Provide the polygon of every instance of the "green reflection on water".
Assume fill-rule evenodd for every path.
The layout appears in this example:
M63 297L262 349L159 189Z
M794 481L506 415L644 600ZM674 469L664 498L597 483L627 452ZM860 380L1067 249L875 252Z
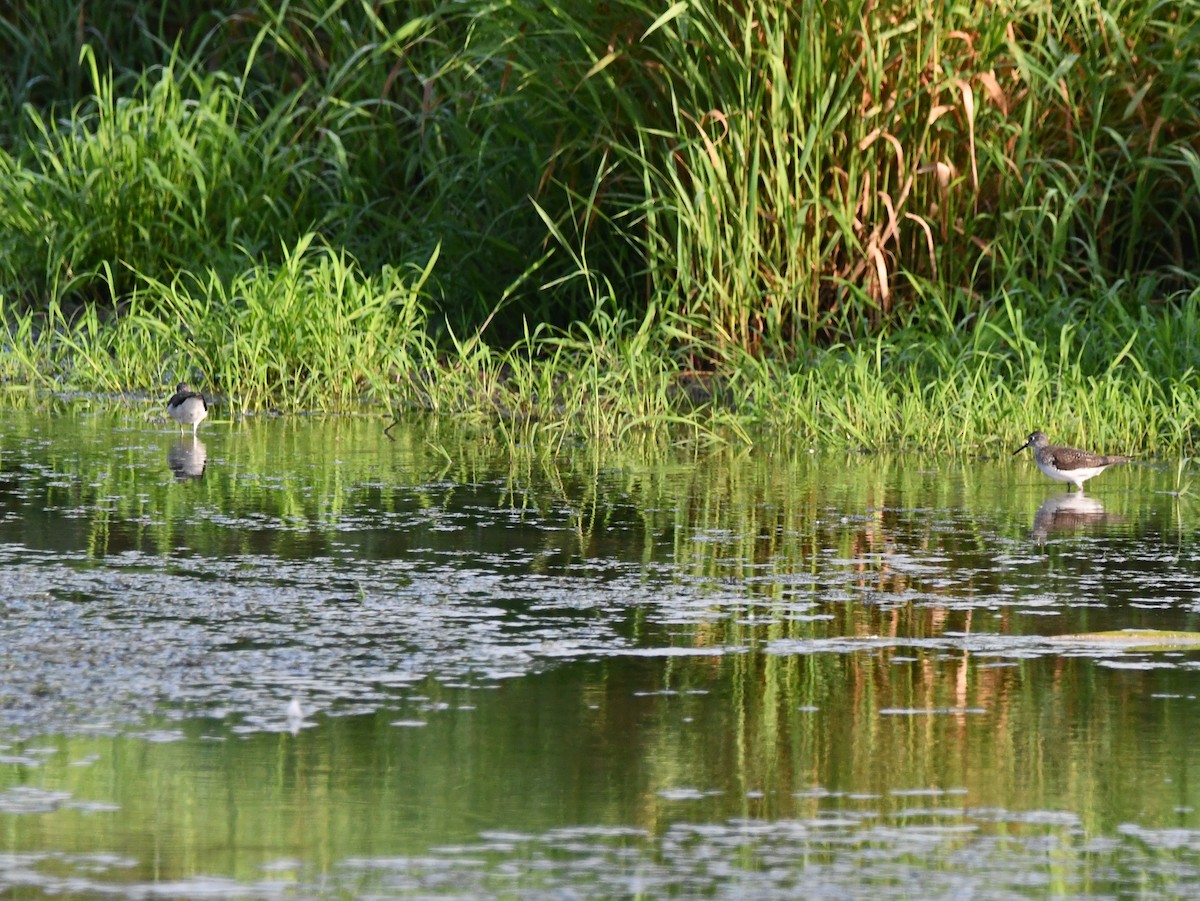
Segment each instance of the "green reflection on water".
M106 852L130 857L115 879L150 881L204 874L259 880L264 863L295 860L298 879L354 859L426 854L496 829L535 835L578 823L640 829L646 850L681 824L805 820L840 811L898 827L926 825L933 811L991 835L1039 831L1023 812L1069 812L1085 836L1114 836L1124 827L1200 829L1191 749L1197 746L1198 654L1185 650L1130 655L984 652L955 637L1049 635L1123 628L1196 629L1194 509L1164 489L1175 473L1130 466L1096 479L1091 507L1037 512L1063 492L1025 464L759 452L655 448L603 458L584 447L553 457L511 449L489 433L428 419L382 438L382 421L368 417L205 424L203 476L180 481L167 460L179 436L139 414L2 415L0 541L79 568L110 569L123 554L148 554L194 593L164 603L196 604L213 578L198 561L231 561L268 585L282 562L317 560L346 597L384 606L406 588L405 575L363 575L364 565L401 561L409 574L453 571L578 579L579 604L539 595L536 581L518 581L518 597L478 598L518 623L533 610L579 629L607 615L613 628L583 650L551 655L505 677L458 689L434 670L417 682L381 689L346 716L335 704L295 736L258 721L189 717L179 710L103 737L66 732L9 743L0 772L0 833L5 851ZM614 612L605 581L631 569L644 573L648 596ZM77 593L63 600L103 617L105 597ZM884 639L837 650L803 643L830 639ZM401 637L411 625L407 606L388 626ZM0 692L0 709L40 702ZM19 590L5 601L14 613L25 601ZM751 841L743 866L760 867ZM470 627L471 597L458 598ZM989 822L979 811L1016 815ZM471 641L444 653L470 654Z
M293 858L323 870L346 858L418 855L498 829L536 834L566 824L626 825L656 836L674 822L723 822L731 818L806 819L837 809L925 822L931 809L964 818L970 810L1073 811L1089 835L1107 834L1126 821L1151 827L1200 827L1193 747L1197 747L1196 674L1179 670L1133 673L1100 668L1085 660L1040 660L1013 667L980 668L957 658L897 663L887 655L821 655L773 660L774 669L752 665L753 656L676 660L666 674L659 660L630 659L571 665L485 690L450 690L428 683L398 711L321 721L297 734L239 733L227 723L194 720L152 736L58 737L6 751L36 762L0 765L0 799L14 803L16 786L66 791L55 812L0 814L5 849L118 852L139 862L123 872L129 879L176 879L196 872L257 879L264 863ZM980 712L879 715L887 707L972 709Z

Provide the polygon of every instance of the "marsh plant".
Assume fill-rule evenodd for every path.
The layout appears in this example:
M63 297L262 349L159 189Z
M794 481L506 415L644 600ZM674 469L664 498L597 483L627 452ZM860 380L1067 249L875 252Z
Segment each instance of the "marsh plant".
M1189 65L1200 39L1200 3L1001 4L939 7L861 0L816 4L558 0L542 4L395 2L259 2L234 11L123 0L95 8L56 0L7 12L0 25L8 116L0 120L0 281L7 330L0 367L7 380L100 390L157 389L187 371L244 407L333 408L362 400L481 416L556 443L579 434L610 439L667 427L707 440L755 441L763 429L826 445L963 447L1011 440L1037 424L1069 442L1103 442L1111 433L1150 449L1192 448L1200 355L1196 348L1200 88Z

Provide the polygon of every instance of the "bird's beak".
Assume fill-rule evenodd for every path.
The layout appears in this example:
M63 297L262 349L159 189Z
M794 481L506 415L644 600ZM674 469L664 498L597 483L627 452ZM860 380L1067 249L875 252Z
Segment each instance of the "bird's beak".
M1013 456L1019 453L1030 445L1030 441L1028 440L1013 452Z

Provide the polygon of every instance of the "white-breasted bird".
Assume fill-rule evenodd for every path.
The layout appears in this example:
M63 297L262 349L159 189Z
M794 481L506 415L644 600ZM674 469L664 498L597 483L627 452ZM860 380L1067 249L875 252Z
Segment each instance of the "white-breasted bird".
M167 410L169 415L180 424L180 432L184 434L184 426L191 425L195 436L198 424L208 416L208 403L202 394L191 390L186 382L182 382L177 385L176 392L167 402Z
M1074 483L1082 493L1084 481L1102 473L1108 466L1130 461L1132 457L1121 455L1103 455L1068 447L1051 445L1046 435L1039 430L1030 434L1024 445L1014 451L1014 455L1027 447L1032 447L1035 463L1042 473L1056 481Z

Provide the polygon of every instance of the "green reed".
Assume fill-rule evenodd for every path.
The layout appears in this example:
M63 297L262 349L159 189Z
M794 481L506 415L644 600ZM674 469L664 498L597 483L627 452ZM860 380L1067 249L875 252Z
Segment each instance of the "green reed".
M302 223L316 228L336 205L329 192L338 181L317 172L312 149L294 145L286 135L296 129L295 115L278 108L261 120L229 76L200 74L196 68L178 62L144 73L128 96L119 95L114 78L99 71L89 46L83 53L97 92L63 120L27 107L20 153L0 153L0 231L5 247L0 275L8 296L24 296L42 304L89 302L118 305L135 289L134 271L156 278L228 264L231 260L300 237ZM336 158L321 161L320 166L336 167Z
M491 327L495 338L519 340L522 318L586 321L605 292L637 319L653 303L682 316L714 348L758 348L774 340L850 340L925 313L935 293L955 320L987 305L1001 287L1025 280L1038 294L1071 292L1121 280L1128 302L1195 284L1187 268L1198 233L1188 195L1200 168L1189 140L1197 109L1186 61L1198 33L1194 2L1165 18L1145 3L1111 2L1096 29L1090 7L1001 4L984 15L845 0L812 8L768 2L658 6L631 0L602 5L564 0L532 8L471 2L433 8L418 2L372 7L344 2L261 4L227 17L133 4L145 32L129 56L77 39L84 61L78 80L8 123L6 285L41 301L88 293L89 277L104 259L127 291L126 266L162 278L240 247L270 257L308 231L320 231L367 266L423 261L438 244L453 262L434 273L437 303L459 330L477 327L507 297ZM13 27L7 34L18 97L41 97L29 72L62 60L63 41ZM66 6L49 5L65 19L54 35L75 34Z
M343 255L314 244L311 234L287 250L280 266L252 266L227 281L212 270L203 279L181 278L169 285L150 281L137 307L124 316L114 331L114 355L168 362L179 378L194 371L204 374L219 391L227 392L239 408L317 409L342 408L357 403L371 388L378 392L395 373L413 371L428 355L421 290L437 258L436 251L424 269L400 270L388 267L369 277ZM147 336L173 342L169 352L159 354L144 346ZM162 314L183 328L163 327Z
M1197 170L1188 138L1197 116L1178 48L1194 40L1195 6L1164 20L1143 4L1114 4L1097 30L1087 8L1003 4L978 21L960 9L932 15L900 3L867 4L851 0L811 7L763 2L657 7L632 0L599 8L564 1L550 5L552 16L492 24L534 38L511 50L546 118L566 134L601 132L603 140L559 150L551 173L567 196L580 196L592 177L597 204L539 202L573 224L556 221L560 232L590 235L595 249L608 223L627 223L643 264L620 288L658 301L665 297L715 345L752 348L775 337L848 340L926 312L929 293L941 294L955 320L985 306L997 291L1019 279L1044 292L1065 293L1136 274L1135 292L1195 285L1185 269L1196 215L1183 197ZM605 273L603 256L593 248L592 265ZM579 163L563 171L573 151Z
M1191 140L1200 111L1189 66L1200 6L1188 1L1167 17L1146 3L991 6L986 14L847 0L811 7L765 2L655 6L639 0L377 5L301 0L282 6L262 2L228 15L135 2L82 11L56 1L6 17L0 28L12 114L0 121L0 290L7 330L0 370L9 381L110 391L157 388L184 376L237 399L239 407L331 408L363 400L485 417L556 448L579 434L617 441L668 428L691 440L749 442L774 429L802 441L858 447L983 445L1040 426L1069 441L1112 436L1150 448L1191 448L1197 377L1194 195L1200 164Z
M369 276L345 256L317 243L310 234L285 251L281 265L244 263L244 270L229 276L214 268L203 274L183 274L167 283L136 273L136 286L120 316L103 318L94 304L72 314L56 303L40 327L29 312L10 314L9 341L0 356L0 369L9 379L43 387L57 386L111 392L157 389L184 379L211 393L222 395L238 409L343 409L357 404L372 393L383 397L391 380L431 365L433 350L425 328L424 285L437 259L436 251L424 268L385 269Z
M639 323L602 313L591 327L531 327L519 344L499 350L476 336L451 337L448 351L431 342L424 294L436 256L422 269L388 270L369 277L343 256L305 240L277 267L250 265L227 284L216 272L166 283L145 280L120 318L105 322L92 307L71 317L57 307L52 328L38 330L29 314L17 316L0 362L9 381L117 392L129 386L150 390L186 378L231 399L237 408L336 409L371 398L394 406L495 422L510 445L533 443L553 453L582 439L623 446L642 439L767 445L784 440L797 446L989 452L1007 449L1036 427L1063 441L1153 452L1190 452L1200 438L1200 368L1171 373L1174 326L1125 332L1093 323L1113 321L1099 299L1087 311L1069 302L1030 321L1008 302L948 336L911 326L890 337L814 349L791 363L778 354L733 356L725 373L698 373L690 363L710 350L696 341L681 354L672 336L688 326L653 310ZM1179 322L1196 317L1200 291L1171 301Z

